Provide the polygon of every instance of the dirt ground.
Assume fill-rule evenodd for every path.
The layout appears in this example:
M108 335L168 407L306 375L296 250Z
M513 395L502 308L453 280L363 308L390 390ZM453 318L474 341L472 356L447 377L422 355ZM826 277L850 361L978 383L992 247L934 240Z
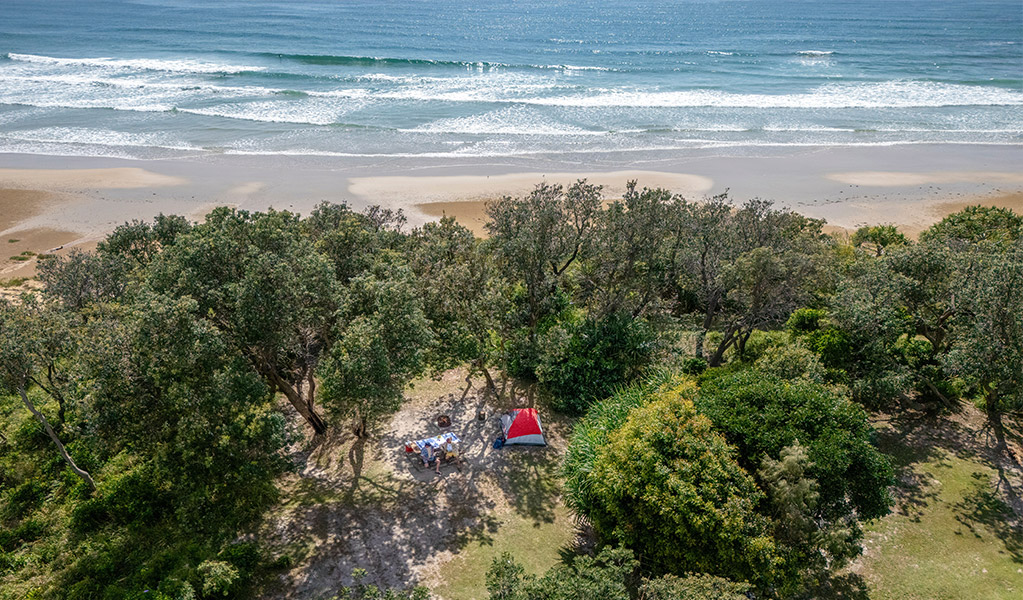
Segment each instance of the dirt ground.
M502 514L510 513L538 524L552 521L561 501L557 470L571 424L541 415L548 446L491 448L500 431L499 416L508 408L534 405L530 391L505 383L501 401L485 391L482 378L475 378L467 390L465 369L446 371L438 380L420 379L408 393L404 406L366 439L356 440L339 425L329 438L310 448L307 434L297 455L300 471L285 478L281 509L267 512L275 516L267 520L256 535L275 550L293 557L293 567L264 591L264 598L312 598L334 594L340 585L349 584L354 567L368 570L367 582L383 586L404 586L414 583L434 587L442 583L441 567L474 542L488 544L499 529ZM465 464L460 471L447 465L439 476L431 469L417 469L403 451L405 441L440 434L435 418L444 413L452 418L451 430L461 438Z

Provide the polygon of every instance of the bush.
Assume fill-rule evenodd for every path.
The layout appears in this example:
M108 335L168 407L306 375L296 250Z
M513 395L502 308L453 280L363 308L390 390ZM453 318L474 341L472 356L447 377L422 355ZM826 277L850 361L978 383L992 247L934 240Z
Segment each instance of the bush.
M71 524L72 528L79 533L87 533L97 530L110 520L110 516L103 500L99 498L91 498L83 501L77 504L73 509L71 513Z
M15 528L11 529L0 530L0 550L7 552L11 552L24 543L34 541L41 537L45 530L45 526L39 521L32 519L28 519Z
M748 600L748 594L751 590L751 586L745 583L732 581L723 578L705 574L692 574L684 577L667 575L660 579L646 580L641 589L641 596L643 600Z
M775 376L785 380L804 379L818 383L825 383L827 373L818 355L804 347L799 342L773 347L763 353L754 363L756 369L766 374Z
M203 562L197 567L202 583L202 591L204 596L219 595L226 596L230 593L233 586L240 576L238 570L227 562L215 560L208 560Z
M751 369L708 381L701 387L696 404L740 451L739 461L747 470L755 471L765 455L777 460L783 448L798 442L805 446L813 466L807 473L820 483L822 513L830 520L837 520L854 514L870 520L887 514L893 502L888 489L896 481L889 460L871 444L872 429L863 408L822 385L805 380L787 381Z
M100 491L103 497L107 512L116 522L128 525L146 525L158 520L167 508L168 503L161 491L156 488L147 472L141 469L136 469L107 482Z
M614 314L597 321L588 319L578 324L568 323L551 328L541 340L539 362L536 372L539 381L552 393L554 409L570 414L582 414L593 402L608 397L615 388L628 384L651 360L654 336L647 322L622 314Z
M827 317L827 311L821 309L801 308L794 311L790 316L785 325L785 329L793 336L802 335L821 328L822 322Z
M2 512L3 516L7 519L16 519L37 508L41 505L45 495L45 488L41 482L33 479L25 482L12 489L7 495Z
M704 572L767 584L773 579L777 558L773 542L767 532L767 521L754 511L763 496L751 476L736 463L733 449L713 428L710 420L697 412L690 398L697 394L692 382L677 382L673 385L627 391L623 400L618 393L594 423L589 414L574 436L565 465L569 503L589 519L600 541L620 544L642 556L645 571L653 574ZM617 422L617 426L603 430L606 443L590 449L591 438L600 436L592 429ZM635 405L622 420L621 409L629 405ZM580 450L593 453L591 460L579 456Z
M679 366L680 371L685 374L692 375L699 375L708 369L708 361L702 357L690 357L683 360Z

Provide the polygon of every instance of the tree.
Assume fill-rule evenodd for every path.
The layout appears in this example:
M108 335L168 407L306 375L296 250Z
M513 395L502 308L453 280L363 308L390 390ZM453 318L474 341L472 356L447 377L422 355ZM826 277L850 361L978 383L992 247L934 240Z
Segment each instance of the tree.
M822 385L803 379L787 381L749 369L712 378L702 384L695 404L738 449L738 461L749 471L756 472L764 455L778 461L783 449L798 442L805 447L811 464L805 470L819 485L820 501L816 517L835 523L853 516L864 519L878 518L888 513L893 502L888 488L895 484L893 471L888 459L871 443L872 431L866 413L860 406Z
M68 332L60 321L50 318L45 309L31 295L23 295L20 304L15 305L6 300L0 300L0 392L18 392L24 405L40 423L56 447L61 457L72 471L93 491L97 488L94 480L87 471L78 466L47 419L36 407L27 394L29 386L44 379L49 383L54 394L61 398L54 371L65 350ZM64 403L60 402L60 421L63 422Z
M568 414L582 414L593 401L607 397L615 389L630 383L651 361L654 347L653 332L646 320L637 319L626 313L611 313L600 318L588 317L575 321L562 322L552 327L541 337L539 345L539 359L536 371L537 378L553 395L555 408Z
M669 191L661 189L636 189L637 181L629 181L623 199L611 202L605 210L600 211L595 218L595 232L580 270L578 296L592 319L599 320L613 314L627 314L638 317L658 302L666 265L661 250L667 218L673 197Z
M559 312L563 307L564 288L567 271L587 252L595 234L595 221L601 209L601 188L580 180L566 189L560 185L540 184L525 198L506 197L487 206L488 222L486 226L497 258L502 269L514 283L521 283L524 292L519 295L522 306L521 314L511 326L524 328L526 355L535 354L535 347L543 320ZM524 370L531 372L533 365L529 363Z
M751 585L705 574L692 574L682 577L671 575L639 581L635 574L640 564L629 549L606 547L594 557L585 555L574 556L550 569L540 577L524 575L524 568L507 552L495 559L487 573L487 587L491 600L631 600L747 600Z
M768 513L772 520L772 533L785 559L784 567L787 571L782 597L802 596L822 584L828 575L835 572L860 553L857 530L851 516L837 522L831 522L817 518L820 496L818 483L806 473L812 466L805 448L797 443L782 449L778 461L764 455L758 477L767 493Z
M692 574L684 577L669 575L656 579L649 579L645 580L638 596L638 600L748 600L753 587L743 582L736 582L723 578L705 574Z
M614 548L605 548L595 557L583 555L574 557L569 561L551 568L540 577L523 575L524 569L506 552L494 560L487 574L487 588L491 600L588 600L592 599L611 600L631 600L629 583L638 564L629 550Z
M792 212L777 210L768 202L752 199L736 211L724 193L697 204L677 197L670 206L664 250L666 263L665 294L674 299L676 314L698 314L700 319L696 345L696 356L702 359L704 342L708 333L723 324L724 336L709 361L712 367L720 364L725 351L734 344L740 348L754 327L777 320L781 314L797 306L806 284L810 283L816 264L808 258L818 252L823 242L821 231L823 222L807 218Z
M494 339L502 327L502 322L511 307L510 287L498 269L492 252L493 246L477 239L469 230L457 224L452 217L444 217L440 222L427 224L413 233L411 248L408 252L410 264L421 286L425 313L431 324L436 341L429 361L435 369L449 368L469 361L473 372L477 370L486 378L488 390L497 395L497 388L488 367L496 357Z
M981 396L988 418L996 436L997 450L1009 456L1002 423L1002 413L1023 406L1023 237L1008 249L983 254L973 253L960 257L960 284L956 312L949 335L948 352L942 358L942 364L949 373L964 380L970 391Z
M859 228L853 235L851 240L854 246L858 248L868 244L873 247L877 257L884 255L888 247L905 245L909 244L909 240L899 231L895 225L887 224L889 225L867 226Z
M319 435L327 429L316 403L314 374L322 354L331 345L336 327L335 317L339 304L339 291L334 267L304 235L298 216L285 212L253 213L222 207L210 212L205 222L196 226L158 256L149 272L148 283L158 292L175 297L192 297L198 302L199 313L225 333L233 346L272 387L280 391Z
M789 251L783 253L761 246L739 256L722 270L720 277L723 287L729 291L722 301L721 320L724 326L722 336L708 362L710 366L719 366L727 350L734 346L740 356L744 353L746 343L754 331L783 322L795 307L799 306L808 296L807 281L811 279L816 266L812 258L799 252Z
M569 503L588 518L601 541L618 543L638 553L647 573L679 575L694 571L768 584L773 580L779 559L765 521L755 510L763 496L751 476L736 463L733 449L713 428L710 420L697 412L690 398L694 394L690 383L647 391L649 402L631 409L621 425L607 433L607 444L597 448L594 458L568 457L565 473L576 493L582 492L583 502L578 502L570 492ZM613 400L612 405L624 404Z
M80 313L87 307L95 303L116 301L121 299L128 293L132 283L129 262L119 255L88 253L73 248L66 256L53 258L39 263L37 269L38 275L46 294L62 303L69 311Z
M336 340L317 372L323 381L323 400L337 415L353 417L353 430L361 437L367 430L368 421L396 407L409 380L423 371L425 364L425 350L432 344L432 335L412 273L407 267L396 265L380 265L371 272L352 279L339 312L340 316L334 336Z
M179 235L188 232L192 225L183 217L175 215L168 216L160 213L151 225L142 221L134 220L119 226L104 239L97 244L97 250L100 255L115 256L130 260L137 266L145 266L165 248L171 246Z

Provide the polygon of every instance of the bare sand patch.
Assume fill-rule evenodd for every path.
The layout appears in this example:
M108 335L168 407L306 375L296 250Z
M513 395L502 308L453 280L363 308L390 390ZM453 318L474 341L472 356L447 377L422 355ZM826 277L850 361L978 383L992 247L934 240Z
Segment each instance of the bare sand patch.
M348 192L367 200L389 205L396 204L432 203L460 201L478 201L506 196L519 196L529 193L538 183L545 182L553 184L569 185L580 179L585 179L590 183L604 186L603 194L607 197L617 197L623 195L628 181L636 179L641 187L664 188L683 194L704 194L712 188L714 182L709 178L697 175L649 171L630 170L613 172L549 173L536 172L501 175L417 176L359 177L349 179Z
M920 172L857 171L851 172L830 173L825 175L827 179L851 185L875 187L893 187L959 183L1016 184L1023 184L1023 174L1010 172L962 171L958 172L952 171Z
M38 190L14 189L0 189L0 232L7 230L28 219L44 212L49 207L59 202L63 199L55 193Z
M82 234L74 232L47 228L17 230L4 234L0 242L0 278L5 280L35 276L39 260L39 255L60 254L66 253L72 245L82 241Z
M478 237L487 237L485 226L487 220L486 209L486 201L478 200L477 201L447 202L435 202L418 204L414 207L425 215L438 219L447 216L453 217L457 222L471 231Z
M0 187L51 190L118 189L133 189L182 185L188 181L183 178L165 175L133 167L82 169L0 169Z

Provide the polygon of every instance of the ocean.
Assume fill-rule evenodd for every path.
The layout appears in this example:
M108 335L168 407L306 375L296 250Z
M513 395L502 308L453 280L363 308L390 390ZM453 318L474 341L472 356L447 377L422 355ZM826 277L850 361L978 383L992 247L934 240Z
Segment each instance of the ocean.
M0 152L70 156L103 156L138 159L192 157L213 154L383 157L491 157L583 153L680 152L701 148L857 146L939 143L1020 145L1023 138L1023 12L1019 0L500 0L165 0L4 0L0 20Z

